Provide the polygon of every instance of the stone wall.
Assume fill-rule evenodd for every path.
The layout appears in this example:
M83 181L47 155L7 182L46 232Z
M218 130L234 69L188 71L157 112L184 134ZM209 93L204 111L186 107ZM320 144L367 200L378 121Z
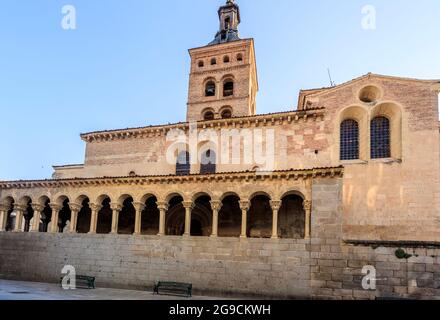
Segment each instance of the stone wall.
M59 280L63 266L70 265L76 267L77 273L96 276L98 287L110 287L152 290L153 283L158 280L193 282L195 294L231 295L252 295L257 294L270 297L292 298L309 296L309 254L305 240L283 240L275 241L256 239L218 238L220 239L169 237L164 238L144 236L140 237L103 235L34 234L2 233L0 237L0 278L33 281L42 281L55 282Z
M413 247L404 249L412 258L399 260L394 253L398 247L374 247L363 245L355 246L328 240L316 241L292 240L246 239L224 238L218 239L144 236L140 237L103 235L82 235L31 233L0 233L0 279L52 282L58 282L64 265L74 265L78 273L97 277L97 286L105 287L152 290L153 283L158 280L181 281L193 283L195 293L218 296L245 296L269 298L308 299L365 299L388 298L419 299L440 299L440 248ZM368 264L377 268L377 287L375 291L362 290L362 268Z

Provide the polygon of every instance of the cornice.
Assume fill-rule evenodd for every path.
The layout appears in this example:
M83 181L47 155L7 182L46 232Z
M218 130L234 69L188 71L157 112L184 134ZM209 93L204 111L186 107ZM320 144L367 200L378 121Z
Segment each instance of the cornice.
M227 119L217 119L210 121L201 121L197 122L197 129L203 129L211 128L214 129L228 129L262 127L295 123L302 121L323 121L325 116L325 108L312 109L260 115L238 117ZM155 137L166 136L169 131L177 129L187 131L189 130L190 123L186 122L182 123L172 124L160 126L153 126L115 130L93 132L81 134L81 139L88 143L137 138Z
M238 182L242 181L246 182L253 181L299 180L304 180L318 178L329 178L342 177L345 169L342 167L312 168L314 169L288 170L277 171L266 173L258 173L249 171L243 172L218 173L209 175L197 174L185 176L174 176L176 175L164 176L106 177L65 179L17 181L3 182L0 183L0 189L6 190L15 189L50 188L70 187L79 188L98 186L127 185L146 185L169 184L181 184L199 182Z

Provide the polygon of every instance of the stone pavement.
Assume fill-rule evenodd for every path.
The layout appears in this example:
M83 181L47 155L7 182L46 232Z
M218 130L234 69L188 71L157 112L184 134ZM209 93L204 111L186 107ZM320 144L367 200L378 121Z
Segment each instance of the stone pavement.
M92 290L83 289L71 290L63 290L59 285L54 284L27 282L0 280L0 300L225 300L222 298L195 296L191 298L168 296L157 296L148 291L140 291L113 289L108 289L100 288Z

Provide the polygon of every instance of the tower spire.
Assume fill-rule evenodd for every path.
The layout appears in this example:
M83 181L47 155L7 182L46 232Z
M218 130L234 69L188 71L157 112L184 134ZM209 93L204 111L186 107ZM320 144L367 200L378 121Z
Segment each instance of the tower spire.
M216 35L214 40L209 44L211 45L240 40L238 29L238 25L239 25L241 21L240 16L240 11L239 7L234 0L227 0L226 4L220 7L218 11L219 18L220 24L220 28Z

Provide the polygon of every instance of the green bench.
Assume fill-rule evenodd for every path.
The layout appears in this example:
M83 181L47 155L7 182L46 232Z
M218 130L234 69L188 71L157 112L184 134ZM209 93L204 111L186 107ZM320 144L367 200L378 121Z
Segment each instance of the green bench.
M161 293L166 294L180 295L184 295L188 297L192 297L192 284L185 283L171 282L167 282L159 281L155 283L153 295L154 294L156 294L160 295Z
M95 282L96 278L94 277L87 276L81 275L77 275L76 278L76 288L89 289L95 289L96 287ZM61 285L62 285L63 277L61 277L60 280Z

